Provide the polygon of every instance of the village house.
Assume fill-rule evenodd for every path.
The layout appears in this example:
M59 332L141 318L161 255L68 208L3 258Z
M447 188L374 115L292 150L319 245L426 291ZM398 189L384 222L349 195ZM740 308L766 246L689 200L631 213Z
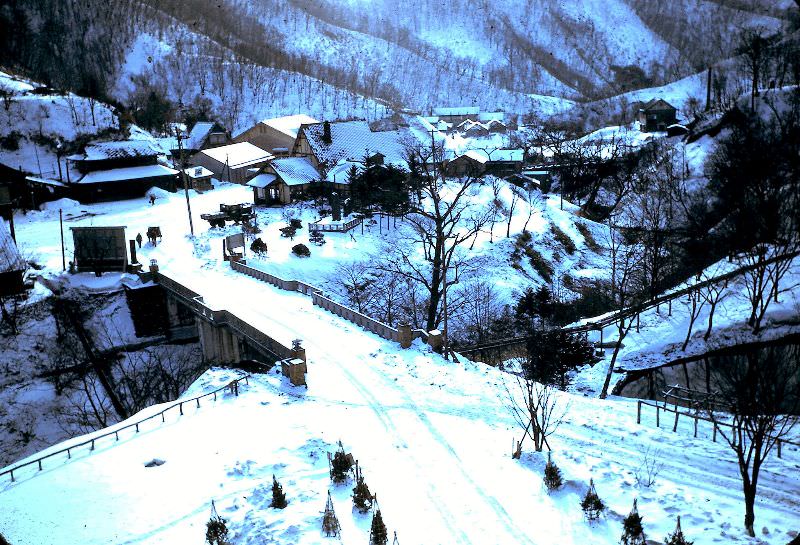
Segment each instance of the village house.
M436 117L440 120L453 126L455 126L467 120L477 121L479 120L480 108L476 107L442 107L438 108L434 108L431 115Z
M252 177L252 172L268 163L274 156L249 142L242 142L224 146L203 150L193 156L190 161L191 165L204 167L213 173L213 177L221 181L244 184Z
M254 189L254 200L255 204L271 205L276 204L288 204L298 197L308 193L311 185L322 183L322 178L319 172L313 165L309 159L305 157L275 158L262 168L260 172L246 184Z
M669 126L677 123L677 109L667 102L662 99L652 99L640 107L637 115L640 131L645 132L666 131Z
M405 146L406 134L402 130L382 131L372 131L366 121L346 121L344 122L328 122L303 125L300 129L292 150L292 156L308 157L313 166L321 172L325 172L342 161L354 161L375 160L407 170L408 164L406 159L407 151Z
M27 263L22 257L10 232L4 220L0 219L0 297L15 295L22 293L25 288L23 279L25 270L27 269Z
M48 186L51 197L68 196L83 203L142 197L151 187L157 187L173 193L176 189L178 171L158 163L160 152L147 141L107 141L86 146L83 155L74 155L67 158L66 173L66 182L59 180L49 180L28 176L26 180L34 192Z
M213 173L205 167L199 166L194 166L184 169L184 173L191 188L197 191L205 191L213 189L212 180Z
M304 114L299 114L263 120L232 138L234 143L248 142L270 152L276 157L287 156L292 149L301 125L319 123L316 119Z
M493 174L499 176L507 176L521 171L524 159L524 151L520 148L510 150L495 150L491 151L481 150L469 150L459 155L445 165L445 171L448 176L480 176L486 174Z

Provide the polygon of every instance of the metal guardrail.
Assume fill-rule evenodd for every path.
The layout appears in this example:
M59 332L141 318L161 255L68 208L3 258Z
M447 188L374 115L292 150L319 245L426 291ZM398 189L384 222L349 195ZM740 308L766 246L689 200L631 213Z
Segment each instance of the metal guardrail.
M94 450L97 441L114 435L115 441L119 441L119 433L134 428L136 433L140 431L139 427L143 423L156 418L160 416L163 424L165 420L165 413L178 407L179 415L183 415L184 405L194 403L200 409L200 399L213 396L215 402L219 393L229 389L235 396L239 396L239 383L243 381L249 386L250 374L232 381L226 385L215 390L189 399L178 401L154 414L109 432L94 437L90 439L47 454L0 472L0 477L10 474L11 482L16 482L14 473L28 466L37 465L39 472L43 469L42 461L66 453L68 459L72 459L72 452L88 445L90 452Z
M344 223L334 224L321 224L314 222L308 224L309 232L321 231L324 232L347 232L362 222L362 218L356 218Z
M676 433L680 415L694 420L694 437L698 437L698 422L701 421L711 423L713 428L712 441L717 442L717 431L718 427L729 427L733 430L733 425L721 422L715 422L710 418L701 415L696 413L692 414L679 411L675 409L670 408L665 405L661 405L657 402L651 402L644 400L637 400L637 424L641 425L642 405L653 407L656 409L656 426L660 428L660 412L673 413L674 417L672 431ZM770 437L776 441L777 451L778 458L782 458L782 445L791 445L800 448L800 443L786 439Z

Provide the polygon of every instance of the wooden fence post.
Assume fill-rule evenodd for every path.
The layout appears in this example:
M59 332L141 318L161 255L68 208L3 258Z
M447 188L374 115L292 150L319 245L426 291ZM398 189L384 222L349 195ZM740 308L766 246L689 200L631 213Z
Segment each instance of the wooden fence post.
M656 406L656 419L657 427L660 427L660 408L657 404Z
M637 401L637 424L640 424L641 422L641 409L642 403L641 401Z
M779 439L777 439L777 455L780 460L781 457L781 440Z
M673 432L676 432L677 430L678 423L679 417L679 412L676 408L675 413L675 418L673 428Z
M42 466L41 459L39 459L38 461L37 459L38 466L38 470L40 471L42 470Z
M183 415L183 403L182 401L179 405L180 415Z
M695 439L697 437L698 429L698 419L697 415L695 415L694 420L694 435Z

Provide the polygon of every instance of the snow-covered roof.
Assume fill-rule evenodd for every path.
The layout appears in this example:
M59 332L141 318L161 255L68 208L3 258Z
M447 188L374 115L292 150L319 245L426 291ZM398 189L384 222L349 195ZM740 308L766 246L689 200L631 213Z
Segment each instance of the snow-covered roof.
M304 157L292 157L288 158L276 159L269 163L283 182L290 186L301 185L320 180L321 176L308 159Z
M406 149L404 145L405 133L399 130L395 131L371 131L367 121L330 122L331 136L331 143L323 142L323 123L304 126L304 133L318 161L330 165L335 164L342 160L362 160L368 151L371 156L380 152L384 157L386 163L401 167L406 168Z
M127 140L125 141L116 141L102 142L86 146L83 157L77 157L80 159L90 161L124 158L156 156L160 153L151 142L142 140Z
M442 107L440 108L434 108L432 112L433 116L451 116L474 115L478 115L480 111L480 107Z
M263 120L260 122L292 138L296 138L298 132L302 124L310 124L319 123L319 121L305 114L298 114Z
M326 179L328 182L340 184L345 184L349 183L349 175L350 171L354 166L358 172L365 170L364 166L361 162L355 161L342 161L338 163L327 172Z
M148 165L141 166L121 168L89 172L75 183L84 184L99 183L151 178L164 176L175 175L179 171L160 165Z
M248 142L242 142L204 150L198 152L207 156L223 164L227 164L231 169L244 167L250 165L261 162L265 162L274 157L270 153Z
M0 217L0 273L3 273L22 270L26 269L26 262L22 257L6 225L4 220Z
M187 149L196 150L201 148L206 138L213 128L215 124L214 122L210 122L198 121L193 127L185 141L184 147Z
M213 175L213 172L206 168L201 166L195 166L184 169L184 171L188 177L194 179L208 177Z
M246 185L251 187L260 188L264 188L277 179L277 175L267 173L263 173L256 176L247 182Z
M659 98L655 98L657 99L652 99L646 103L640 109L644 111L659 110L676 110L676 108L664 100Z
M501 111L502 112L481 112L478 116L479 121L486 123L492 121L498 121L503 122L505 118L505 113Z

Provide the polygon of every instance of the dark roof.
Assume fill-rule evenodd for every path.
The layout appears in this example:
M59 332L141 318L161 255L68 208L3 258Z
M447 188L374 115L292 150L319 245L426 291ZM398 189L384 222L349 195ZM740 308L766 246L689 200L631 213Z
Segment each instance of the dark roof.
M22 271L26 269L27 265L25 261L22 257L4 221L0 218L0 273L5 273L15 271Z
M641 110L646 111L657 110L655 111L668 110L678 110L676 108L664 100L659 98L655 99L652 99L646 103L641 107Z
M87 161L139 157L150 157L159 155L159 151L155 149L152 143L148 141L131 140L125 141L114 141L102 142L86 146L84 157L80 158Z
M367 121L330 122L331 142L327 144L323 139L324 123L305 125L301 127L314 154L319 162L332 166L342 160L362 160L368 151L370 157L380 152L385 158L385 162L397 166L406 167L406 149L404 145L407 135L400 131L371 131Z

